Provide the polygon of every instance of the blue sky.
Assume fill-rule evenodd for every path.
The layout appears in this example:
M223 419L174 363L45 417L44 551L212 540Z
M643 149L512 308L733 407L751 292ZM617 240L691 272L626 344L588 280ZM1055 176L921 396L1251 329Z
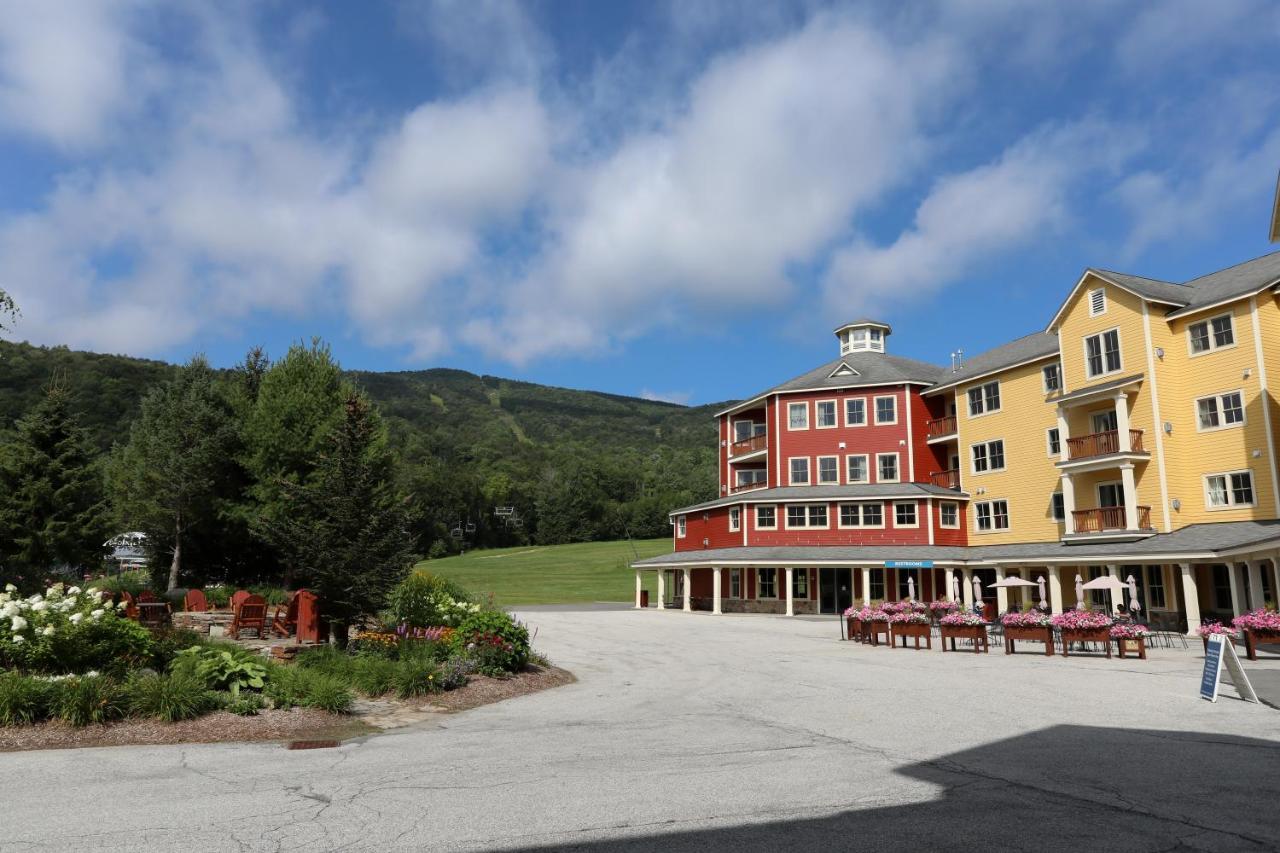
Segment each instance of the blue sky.
M891 351L944 364L957 346L972 354L1042 327L1087 265L1180 281L1269 252L1265 233L1280 154L1280 6L1251 0L1048 3L964 0L887 4L669 2L162 3L149 0L0 0L0 282L24 311L11 338L180 361L199 351L225 366L259 342L278 355L292 341L323 335L348 368L391 370L446 366L552 384L702 403L744 396L834 357L833 326L867 312L894 324Z

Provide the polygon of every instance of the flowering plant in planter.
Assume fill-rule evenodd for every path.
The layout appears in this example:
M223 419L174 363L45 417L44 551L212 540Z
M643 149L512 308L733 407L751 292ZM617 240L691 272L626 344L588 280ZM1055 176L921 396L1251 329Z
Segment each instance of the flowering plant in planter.
M939 600L930 602L926 605L928 609L934 616L941 617L947 614L953 613L961 609L958 603L953 601Z
M1197 634L1203 638L1206 638L1212 635L1221 634L1234 638L1239 638L1239 631L1233 628L1225 626L1216 621L1211 621L1203 624L1197 629Z
M1086 610L1074 609L1051 617L1050 623L1063 630L1093 630L1110 628L1113 624L1112 618L1104 613Z
M930 620L927 614L921 612L917 612L913 609L908 609L893 612L888 615L888 622L895 624L929 624Z
M1026 612L1010 612L1002 615L1001 624L1007 627L1046 627L1053 624L1049 615L1039 610L1031 610Z
M1144 639L1153 635L1151 631L1146 625L1135 623L1119 623L1111 626L1109 633L1112 638L1117 639Z
M979 615L971 611L958 610L954 612L947 613L941 617L939 621L941 625L950 626L979 626L987 624L985 620Z
M1280 612L1272 611L1262 608L1243 614L1234 618L1232 623L1235 629L1246 629L1259 633L1280 633Z
M843 616L847 618L858 618L861 608L854 606L850 606L843 611Z
M873 621L885 622L889 621L890 614L882 609L878 608L864 607L858 612L857 617L864 622Z

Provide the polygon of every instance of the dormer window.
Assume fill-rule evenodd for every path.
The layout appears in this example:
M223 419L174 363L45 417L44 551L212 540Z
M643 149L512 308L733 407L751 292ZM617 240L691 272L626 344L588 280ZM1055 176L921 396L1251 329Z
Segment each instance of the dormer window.
M889 325L873 320L858 320L841 327L835 331L840 343L841 355L853 352L885 352L885 340L891 331Z

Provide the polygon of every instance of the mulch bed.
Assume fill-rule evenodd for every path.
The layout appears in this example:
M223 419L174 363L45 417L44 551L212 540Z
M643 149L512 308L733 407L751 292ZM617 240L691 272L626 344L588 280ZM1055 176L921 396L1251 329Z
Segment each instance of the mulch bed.
M519 696L529 694L575 682L577 677L566 670L553 666L542 667L531 664L522 672L506 678L495 678L473 674L466 686L455 690L431 696L423 702L450 712L461 711Z

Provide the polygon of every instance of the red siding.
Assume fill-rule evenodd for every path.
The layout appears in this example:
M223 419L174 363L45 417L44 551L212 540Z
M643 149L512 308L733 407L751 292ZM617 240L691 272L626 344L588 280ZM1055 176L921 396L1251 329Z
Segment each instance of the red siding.
M818 545L876 545L885 544L928 545L928 531L924 521L924 500L917 500L917 515L921 525L916 528L893 528L892 502L885 501L885 517L887 526L881 529L855 528L842 529L838 527L838 503L828 503L828 518L830 525L828 529L785 529L785 504L777 504L778 529L774 530L756 528L754 507L747 513L748 533L748 545L753 546Z
M898 475L904 482L910 482L910 471L908 467L906 390L899 388L861 388L857 390L822 393L789 394L782 397L780 410L782 425L773 438L771 461L777 460L777 482L771 481L771 485L790 485L791 456L809 457L809 481L816 486L818 477L816 457L821 456L839 456L840 482L845 483L845 457L854 453L866 453L872 483L878 482L875 454L880 453L898 453ZM845 400L858 397L866 400L867 426L847 427L843 424ZM897 401L898 423L877 426L875 422L875 399L892 395ZM814 405L819 400L836 400L836 427L828 429L817 429ZM789 404L801 402L809 406L809 429L790 431L787 427Z
M936 545L957 546L964 546L968 544L967 539L967 502L957 500L959 528L944 528L940 526L940 500L936 498L933 502L933 519Z

